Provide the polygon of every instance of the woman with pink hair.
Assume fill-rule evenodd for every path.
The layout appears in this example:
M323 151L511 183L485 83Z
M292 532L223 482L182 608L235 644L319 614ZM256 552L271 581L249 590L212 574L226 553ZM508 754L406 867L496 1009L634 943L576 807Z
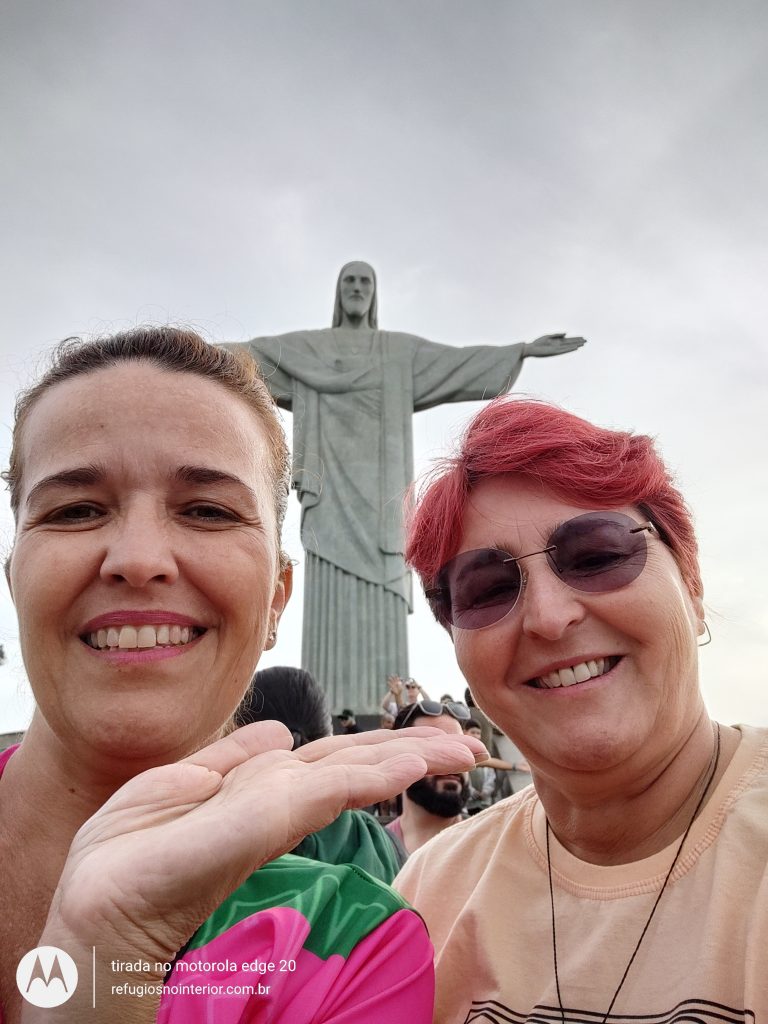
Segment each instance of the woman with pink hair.
M453 828L411 858L395 884L424 916L436 948L437 1020L442 1024L487 1021L761 1020L768 1018L765 951L768 946L768 731L711 721L699 690L697 645L707 633L692 517L649 437L601 428L544 402L500 400L487 405L472 422L456 456L437 468L411 513L407 550L436 617L448 632L475 702L518 746L530 765L534 785Z

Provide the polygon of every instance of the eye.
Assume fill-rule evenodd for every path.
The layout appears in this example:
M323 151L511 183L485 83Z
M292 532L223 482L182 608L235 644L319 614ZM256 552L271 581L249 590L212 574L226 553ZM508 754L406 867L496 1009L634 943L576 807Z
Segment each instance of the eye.
M590 575L604 572L625 561L631 556L632 552L624 549L612 550L606 549L602 550L591 550L572 555L566 564L560 566L561 571L584 575Z
M502 575L483 573L478 573L476 578L464 581L453 596L453 608L457 612L483 608L516 601L520 590L520 577L514 577L507 573Z
M57 509L45 516L45 521L50 523L78 525L95 521L104 515L104 511L99 507L89 503L79 503Z
M193 504L184 509L183 515L192 520L201 523L212 523L233 522L238 521L239 517L231 510L220 506L207 503Z
M508 583L500 583L472 596L469 606L476 608L506 602L517 597L519 590L519 586Z

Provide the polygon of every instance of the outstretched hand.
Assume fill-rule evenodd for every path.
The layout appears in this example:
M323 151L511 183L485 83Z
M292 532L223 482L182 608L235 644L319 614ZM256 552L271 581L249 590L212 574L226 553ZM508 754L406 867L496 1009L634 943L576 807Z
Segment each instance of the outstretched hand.
M563 333L544 335L525 345L524 353L525 357L546 357L560 355L578 349L586 343L586 339L579 337L568 337Z
M72 844L51 909L51 919L90 943L107 942L127 955L169 960L210 913L258 866L293 848L305 835L329 824L346 808L365 806L394 795L428 773L442 774L466 770L487 753L478 741L428 728L412 728L400 733L386 730L322 739L291 752L291 734L277 722L249 724L179 763L154 768L130 780L79 830Z

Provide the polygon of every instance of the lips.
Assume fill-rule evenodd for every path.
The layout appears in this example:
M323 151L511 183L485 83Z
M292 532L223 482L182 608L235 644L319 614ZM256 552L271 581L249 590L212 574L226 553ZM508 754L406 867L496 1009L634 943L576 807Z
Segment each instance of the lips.
M436 785L446 783L457 786L459 788L461 788L463 784L463 780L461 776L454 774L449 774L447 775L442 775L433 777L433 781Z
M167 611L151 611L119 610L93 618L86 624L79 638L94 650L147 650L157 647L175 647L182 646L196 639L206 631L204 627L187 616Z
M181 626L177 624L164 623L158 626L146 624L139 626L130 625L114 626L90 632L81 638L91 647L100 650L123 650L150 649L156 647L172 647L185 645L203 634L204 630L195 627Z

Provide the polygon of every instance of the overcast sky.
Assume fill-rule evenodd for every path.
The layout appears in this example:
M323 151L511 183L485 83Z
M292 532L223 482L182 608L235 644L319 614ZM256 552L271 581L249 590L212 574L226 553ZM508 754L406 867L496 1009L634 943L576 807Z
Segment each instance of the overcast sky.
M0 79L2 91L0 377L4 466L15 390L32 380L44 352L62 336L153 321L190 322L216 341L329 325L337 269L350 258L368 259L379 273L379 325L447 343L505 343L563 330L588 337L588 346L573 355L526 362L516 389L554 401L603 425L632 428L655 435L696 516L713 643L701 652L707 706L721 721L768 723L768 577L766 431L768 400L768 257L768 9L763 0L386 0L148 2L5 0L0 7ZM411 621L411 671L433 696L464 691L448 642L420 599ZM9 659L0 670L0 732L25 726L30 708L10 598L0 600L0 637ZM414 421L417 470L446 449L477 406L463 403L419 414ZM261 664L300 663L301 574L277 647ZM294 498L286 545L299 559L298 504ZM0 540L9 550L13 526L3 498Z

